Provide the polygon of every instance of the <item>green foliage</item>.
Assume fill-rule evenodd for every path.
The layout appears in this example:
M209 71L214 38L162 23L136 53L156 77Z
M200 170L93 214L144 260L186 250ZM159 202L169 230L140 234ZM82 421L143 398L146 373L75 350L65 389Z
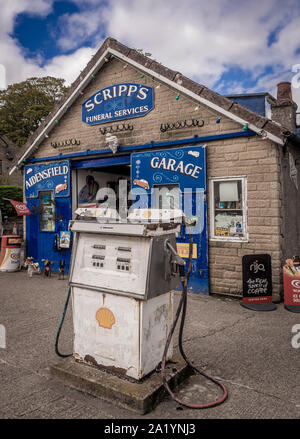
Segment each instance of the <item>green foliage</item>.
M16 216L16 211L10 202L2 199L5 198L23 202L23 189L21 186L3 185L4 186L0 186L0 207L2 214L2 218L4 218L4 216L12 217Z
M7 89L0 91L0 135L5 135L14 143L19 146L23 146L26 142L29 136L37 129L41 122L49 113L55 105L62 97L67 90L63 79L48 76L40 78L30 78L20 83L9 85Z

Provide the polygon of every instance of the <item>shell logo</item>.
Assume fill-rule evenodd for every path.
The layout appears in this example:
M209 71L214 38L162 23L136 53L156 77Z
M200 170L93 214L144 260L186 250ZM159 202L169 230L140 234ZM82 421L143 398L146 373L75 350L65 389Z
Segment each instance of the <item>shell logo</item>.
M16 208L21 211L23 211L27 210L27 207L23 204L16 204Z
M110 330L115 323L115 318L113 313L107 308L101 308L97 311L96 315L96 319L98 322L99 326Z
M291 281L292 286L295 288L300 289L300 280L295 280Z

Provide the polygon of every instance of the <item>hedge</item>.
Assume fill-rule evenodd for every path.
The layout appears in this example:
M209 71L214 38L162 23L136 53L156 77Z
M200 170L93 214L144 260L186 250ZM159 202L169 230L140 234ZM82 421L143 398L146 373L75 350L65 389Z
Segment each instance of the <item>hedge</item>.
M2 214L2 218L4 218L4 216L12 217L16 216L16 212L14 208L10 202L6 200L2 200L4 198L10 199L23 202L23 190L22 186L6 185L0 185L0 207Z

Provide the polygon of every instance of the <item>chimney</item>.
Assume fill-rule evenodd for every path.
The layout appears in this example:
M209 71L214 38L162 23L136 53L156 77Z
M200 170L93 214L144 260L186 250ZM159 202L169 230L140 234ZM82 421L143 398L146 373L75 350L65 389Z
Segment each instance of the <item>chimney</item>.
M296 133L296 118L297 104L293 101L292 97L291 82L280 82L277 86L277 100L271 103L271 110L272 114L271 116L272 120L279 123L292 133Z

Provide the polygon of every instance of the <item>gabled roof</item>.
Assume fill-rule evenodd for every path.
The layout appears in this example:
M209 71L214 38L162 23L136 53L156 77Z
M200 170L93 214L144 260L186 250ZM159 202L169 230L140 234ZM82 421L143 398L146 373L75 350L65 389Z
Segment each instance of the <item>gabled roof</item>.
M45 119L24 145L17 156L10 173L14 172L17 166L21 166L26 158L27 158L37 149L39 145L67 110L70 105L77 99L80 92L86 87L110 56L112 56L167 85L176 89L182 94L191 98L196 102L203 104L242 125L247 124L248 128L256 133L263 134L276 143L283 145L285 141L284 133L287 129L276 123L213 91L206 87L186 77L179 72L169 69L156 61L142 54L135 49L131 49L116 40L108 37L103 44L84 69L73 83L66 94Z

